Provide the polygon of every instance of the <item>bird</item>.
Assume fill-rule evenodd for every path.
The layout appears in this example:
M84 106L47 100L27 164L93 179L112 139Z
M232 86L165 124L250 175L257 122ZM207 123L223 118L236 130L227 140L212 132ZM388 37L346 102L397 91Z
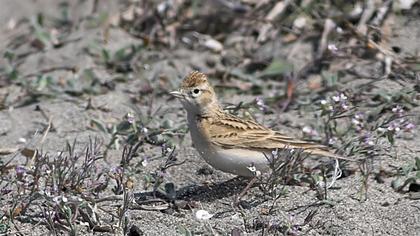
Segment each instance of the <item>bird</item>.
M273 151L284 149L292 150L297 149L301 150L305 153L339 159L345 159L329 150L329 148L323 145L298 139L266 127L253 120L240 118L224 111L219 102L217 96L206 75L198 71L193 71L184 78L179 89L169 93L180 101L187 113L187 120L189 129L194 147L205 161L216 169L239 176L246 177L255 177L256 173L263 173L269 171L269 159L266 157L272 155Z

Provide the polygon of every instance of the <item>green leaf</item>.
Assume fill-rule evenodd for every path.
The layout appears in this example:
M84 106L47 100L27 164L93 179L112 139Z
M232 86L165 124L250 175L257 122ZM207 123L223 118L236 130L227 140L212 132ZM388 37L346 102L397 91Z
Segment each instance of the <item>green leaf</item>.
M49 33L44 31L40 29L35 31L35 36L43 45L43 47L48 47L46 46L50 45L50 42L51 38Z
M187 228L183 226L178 226L178 233L181 235L187 236L191 236L193 235L191 231Z
M12 81L14 81L18 80L19 76L19 75L18 71L14 68L12 70L8 72L7 78Z
M101 131L107 133L109 133L107 129L106 128L105 124L104 124L100 121L99 120L91 119L91 126L93 126L97 128Z
M415 164L417 172L418 171L420 171L420 158L418 157L415 158Z
M399 191L402 186L403 186L404 182L402 179L403 178L397 178L393 180L392 179L391 186L395 191Z
M337 84L338 80L338 75L336 74L331 73L327 71L322 71L321 75L323 79L326 83L326 86L329 87L333 87Z
M414 71L420 71L420 63L417 63L413 65L412 68Z
M394 137L394 133L392 132L387 132L387 138L391 145L394 145L395 141Z
M109 51L107 49L103 49L101 50L102 58L104 63L110 63L111 59Z
M131 124L127 121L123 121L117 125L117 131L118 133L122 131L127 131L131 128Z
M410 164L403 166L401 170L402 174L402 175L406 176L415 169L414 163L410 163Z
M38 76L38 77L35 83L36 89L37 91L41 91L45 89L52 81L52 78L49 76Z
M275 76L288 74L292 72L294 68L293 65L285 60L281 59L274 59L268 67L264 69L264 70L260 76L262 77L267 76Z
M9 228L9 225L6 223L1 222L0 225L0 234L3 234L8 235L6 234Z
M16 56L14 52L9 50L7 50L4 54L4 58L7 59L10 64L13 60L14 60Z

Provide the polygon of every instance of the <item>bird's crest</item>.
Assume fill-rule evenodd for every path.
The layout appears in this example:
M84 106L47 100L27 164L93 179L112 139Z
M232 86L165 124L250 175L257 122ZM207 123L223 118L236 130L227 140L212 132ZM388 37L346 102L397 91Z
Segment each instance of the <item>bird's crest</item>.
M200 85L208 83L207 78L207 76L203 73L197 71L193 71L186 76L182 83L182 88L188 88L200 86Z

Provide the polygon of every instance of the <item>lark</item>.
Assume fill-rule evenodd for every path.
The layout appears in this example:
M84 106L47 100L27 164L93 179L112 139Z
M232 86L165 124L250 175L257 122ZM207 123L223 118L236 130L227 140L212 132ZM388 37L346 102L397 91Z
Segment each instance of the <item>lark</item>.
M188 124L193 144L204 160L213 167L222 171L240 176L249 177L254 177L256 173L263 173L269 170L269 162L267 157L270 156L273 151L281 149L301 149L305 152L310 154L336 158L340 157L329 151L327 147L322 145L297 139L265 127L252 120L243 119L235 116L224 111L218 101L217 97L213 88L210 84L206 75L200 72L195 71L188 74L183 81L179 90L169 93L180 100L187 113Z

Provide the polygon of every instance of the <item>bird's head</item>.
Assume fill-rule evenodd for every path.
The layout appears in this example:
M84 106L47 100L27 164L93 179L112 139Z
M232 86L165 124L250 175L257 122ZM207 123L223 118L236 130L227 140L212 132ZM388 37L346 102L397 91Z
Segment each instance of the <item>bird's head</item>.
M195 115L204 115L219 107L216 95L213 88L209 83L206 75L198 71L194 71L187 75L183 81L180 89L176 91L170 92L170 94L179 99L184 107L188 113Z

